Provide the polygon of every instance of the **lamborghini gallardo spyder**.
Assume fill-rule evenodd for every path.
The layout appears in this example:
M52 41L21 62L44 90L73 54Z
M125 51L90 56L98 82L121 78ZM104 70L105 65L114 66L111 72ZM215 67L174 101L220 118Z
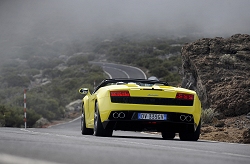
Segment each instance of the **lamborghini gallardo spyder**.
M107 136L112 136L113 130L134 131L150 131L161 132L163 139L173 139L178 132L180 140L193 141L197 141L200 135L201 121L201 104L196 92L191 90L170 86L165 82L157 80L135 79L105 79L98 85L91 94L88 88L82 88L78 91L84 95L82 106L81 125L81 131L83 135L91 135L109 137Z

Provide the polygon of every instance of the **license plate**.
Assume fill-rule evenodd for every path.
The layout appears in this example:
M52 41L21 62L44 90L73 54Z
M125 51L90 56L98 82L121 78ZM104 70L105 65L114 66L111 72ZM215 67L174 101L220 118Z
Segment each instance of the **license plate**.
M148 113L138 113L138 119L143 120L167 120L167 114L162 114Z

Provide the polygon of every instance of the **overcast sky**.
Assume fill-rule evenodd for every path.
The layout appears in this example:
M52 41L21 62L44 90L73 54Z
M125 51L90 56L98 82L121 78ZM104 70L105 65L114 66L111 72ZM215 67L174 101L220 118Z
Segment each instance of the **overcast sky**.
M250 0L0 0L0 42L11 39L12 40L28 37L37 36L41 37L66 38L75 39L73 38L95 35L111 35L117 33L145 33L163 35L178 35L183 36L193 34L198 34L202 36L212 37L221 36L230 36L237 33L250 33Z

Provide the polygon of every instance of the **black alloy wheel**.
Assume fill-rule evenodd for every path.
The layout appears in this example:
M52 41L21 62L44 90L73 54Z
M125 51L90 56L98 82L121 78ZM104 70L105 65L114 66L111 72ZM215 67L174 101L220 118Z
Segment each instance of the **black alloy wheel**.
M84 109L84 105L82 105L82 109L81 122L81 127L82 135L93 135L94 132L92 131L94 130L86 127L85 113Z
M104 129L104 128L101 121L99 111L98 103L96 102L95 108L94 119L94 135L96 136L107 137L111 137L113 132L113 130L111 129Z
M187 141L197 141L199 139L200 135L201 123L201 119L198 126L196 129L193 133L191 132L192 133L188 132L190 133L184 132L180 132L179 134L180 140Z

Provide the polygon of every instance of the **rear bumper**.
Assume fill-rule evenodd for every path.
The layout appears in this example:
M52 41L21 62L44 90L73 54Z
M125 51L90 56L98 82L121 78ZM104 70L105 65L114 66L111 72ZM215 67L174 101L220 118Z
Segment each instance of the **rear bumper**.
M116 103L112 103L111 104L110 99L98 99L100 114L102 123L103 122L110 122L114 121L117 122L122 121L126 121L124 120L114 120L110 119L110 115L112 115L112 112L119 111L141 112L149 113L153 112L166 113L170 113L170 117L167 122L178 123L178 121L174 120L172 120L175 114L173 113L182 114L188 114L192 115L194 123L194 126L197 127L199 123L201 114L201 105L199 100L197 96L196 96L192 106L188 106L168 105L163 105L143 104L136 104ZM129 118L127 121L131 121ZM184 122L179 122L180 123L184 124L182 123ZM137 120L132 120L135 121Z
M103 125L105 129L121 130L130 131L156 131L160 132L164 131L173 132L193 132L195 129L193 116L191 114L187 114L170 112L166 112L163 114L167 114L167 120L138 120L137 116L139 112L137 111L118 111L125 113L125 117L123 118L113 118L113 112L112 111L108 119L103 122ZM147 111L146 113L160 113L158 112L151 112ZM190 119L185 119L185 117L187 117Z

